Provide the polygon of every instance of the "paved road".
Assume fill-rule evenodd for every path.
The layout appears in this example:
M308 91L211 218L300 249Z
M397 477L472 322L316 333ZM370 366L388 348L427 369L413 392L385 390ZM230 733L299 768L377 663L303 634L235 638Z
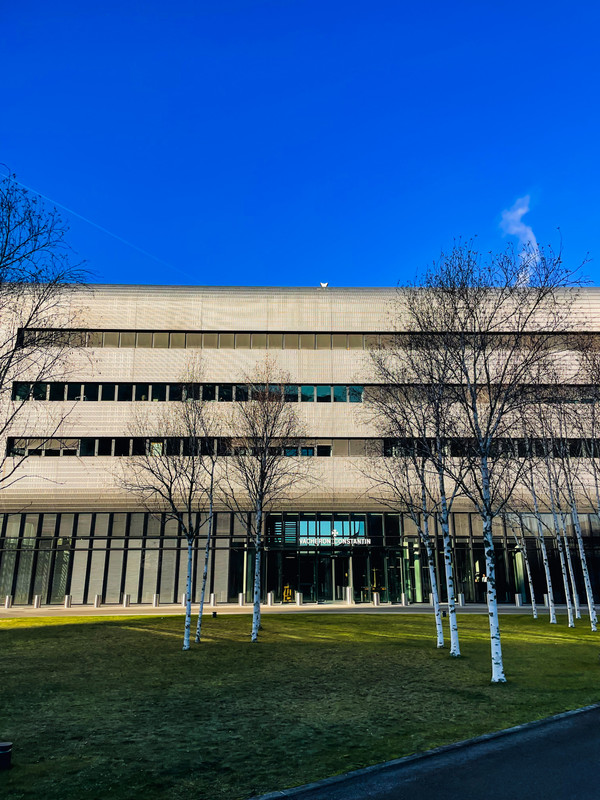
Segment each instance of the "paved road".
M518 732L501 738L433 756L428 758L351 779L298 795L298 800L521 800L595 800L600 797L600 708L559 720L540 727Z

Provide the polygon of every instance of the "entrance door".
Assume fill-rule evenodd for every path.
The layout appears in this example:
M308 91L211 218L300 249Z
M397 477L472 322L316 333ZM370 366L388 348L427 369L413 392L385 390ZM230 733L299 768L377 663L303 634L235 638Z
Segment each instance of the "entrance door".
M317 575L317 603L333 602L333 578L334 560L329 555L316 555Z

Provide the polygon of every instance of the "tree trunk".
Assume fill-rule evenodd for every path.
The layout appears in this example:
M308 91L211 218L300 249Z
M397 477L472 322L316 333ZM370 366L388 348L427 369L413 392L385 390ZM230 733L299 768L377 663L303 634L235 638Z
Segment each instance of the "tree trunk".
M447 590L450 637L450 655L453 657L460 657L460 650L457 621L455 599L455 590L453 572L451 545L449 530L449 517L443 476L438 469L438 474L440 490L441 510L441 522L443 541L445 574Z
M538 533L538 539L540 546L546 580L548 601L550 622L552 624L557 624L552 582L547 552L544 535L543 526L539 512L537 497L534 486L534 480L532 474L530 487L534 504L534 509ZM549 474L550 497L554 508L552 489L550 484L551 479Z
M255 565L253 603L253 613L251 642L258 642L258 633L260 628L261 618L261 605L260 601L261 585L261 562L262 540L262 505L259 503L256 510Z
M483 505L483 535L487 577L487 599L489 623L492 672L491 683L506 683L506 678L504 673L496 590L495 557L493 543L491 502L489 474L487 459L484 455L481 460L480 470Z
M573 566L568 536L566 526L565 515L560 511L560 523L565 547L565 551L571 586L571 590L573 601L575 616L577 620L581 619L581 614L580 603Z
M587 564L579 518L573 494L570 492L570 498L571 511L580 557L586 593L591 629L593 632L597 632L597 619L593 594Z
M525 566L531 601L533 618L537 619L538 615L531 570L529 559L526 547L526 542L523 527L524 529L522 518L519 519L521 530L521 536L520 541L514 533L515 539L520 546Z
M564 552L564 545L563 538L559 530L557 530L556 535L559 552L564 589L567 608L568 622L568 627L573 628L575 627L573 617L573 610L567 572L566 563Z
M437 648L444 648L444 637L439 600L439 596L436 573L435 570L434 553L430 538L429 529L428 514L423 514L423 525L422 538L426 548L430 578L434 610L436 628L437 644Z
M188 555L187 570L186 593L186 603L185 626L183 649L185 651L190 649L191 612L191 592L192 574L193 552L193 539L188 536Z
M209 514L207 535L207 539L205 548L203 569L201 590L200 603L195 639L195 643L201 643L201 630L205 597L205 592L207 580L208 564L211 543L213 522L213 501L211 492L209 503Z

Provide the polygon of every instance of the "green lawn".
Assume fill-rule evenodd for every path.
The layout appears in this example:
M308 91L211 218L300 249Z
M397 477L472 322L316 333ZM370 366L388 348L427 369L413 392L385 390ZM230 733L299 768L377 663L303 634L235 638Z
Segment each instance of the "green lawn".
M564 616L556 626L524 616L501 618L508 685L491 686L485 615L459 617L463 658L456 660L436 649L431 615L300 615L265 616L261 643L249 644L249 616L223 616L205 621L206 642L187 653L181 651L182 617L50 618L1 620L0 673L2 677L0 739L14 741L12 771L0 774L0 796L5 800L21 798L52 800L162 799L237 800L261 792L288 787L584 705L600 700L600 634L591 634L584 619L576 630L568 630Z

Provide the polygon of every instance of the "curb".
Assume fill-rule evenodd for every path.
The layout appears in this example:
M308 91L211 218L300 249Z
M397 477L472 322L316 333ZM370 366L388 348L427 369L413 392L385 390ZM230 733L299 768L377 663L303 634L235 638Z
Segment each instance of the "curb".
M435 748L422 752L370 766L292 788L272 792L251 797L247 800L276 800L280 798L300 798L304 795L314 790L323 789L362 777L423 761L429 758L502 738L507 736L541 727L574 716L596 710L600 710L600 702L594 704L557 714L543 719L537 720Z

